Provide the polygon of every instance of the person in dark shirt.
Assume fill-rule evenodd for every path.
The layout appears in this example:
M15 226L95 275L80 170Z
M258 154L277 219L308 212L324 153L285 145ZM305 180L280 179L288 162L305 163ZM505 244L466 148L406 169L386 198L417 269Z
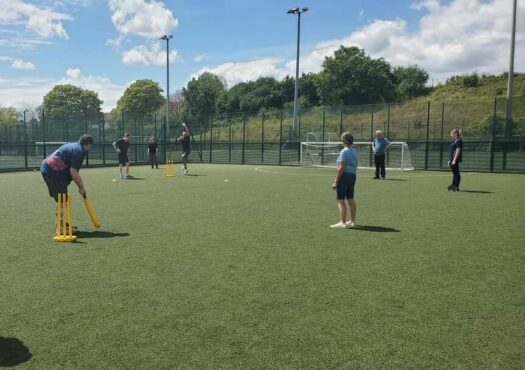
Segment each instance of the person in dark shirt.
M122 167L125 166L126 170L126 178L133 178L129 173L129 167L128 150L130 145L129 140L129 134L126 132L122 138L112 143L113 147L117 151L118 155L119 166L120 178L123 180L124 176L122 172Z
M461 133L459 129L455 128L450 133L452 140L450 151L450 155L448 163L451 169L453 175L452 184L448 188L449 191L460 191L459 187L461 179L459 164L462 160L463 146L463 142L461 138Z
M191 149L190 148L190 136L188 128L185 123L182 123L181 128L182 126L182 136L178 138L178 141L180 141L182 145L182 165L183 163L182 169L184 170L184 174L187 175L188 173L187 163Z
M63 145L43 160L40 169L41 174L48 188L49 195L57 202L59 194L68 194L67 187L73 180L78 188L80 194L83 198L86 193L83 180L79 173L82 164L87 152L92 148L94 141L91 135L85 134L80 137L79 142L68 143Z
M148 153L150 161L151 167L153 169L155 165L156 169L158 169L157 153L158 145L156 141L154 136L151 136L149 140L148 147Z

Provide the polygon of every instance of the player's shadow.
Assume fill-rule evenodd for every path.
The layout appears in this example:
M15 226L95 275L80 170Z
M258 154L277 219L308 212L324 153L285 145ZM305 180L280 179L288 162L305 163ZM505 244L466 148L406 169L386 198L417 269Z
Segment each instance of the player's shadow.
M378 232L400 232L400 230L392 228L386 227L377 226L369 225L358 225L350 229L353 230L361 231Z
M116 233L108 231L100 231L96 230L98 231L78 231L74 234L80 239L95 238L105 238L122 237L126 237L130 235L129 233Z
M27 346L22 342L16 338L6 338L0 336L0 367L14 367L23 363L31 359L32 355Z
M128 181L140 180L144 180L144 178L138 177L131 177L133 178L128 178L122 179Z
M489 191L473 190L460 190L460 192L468 193L485 194L493 194L494 192Z
M387 178L384 180L389 181L404 181L402 182L408 181L407 179L391 178Z

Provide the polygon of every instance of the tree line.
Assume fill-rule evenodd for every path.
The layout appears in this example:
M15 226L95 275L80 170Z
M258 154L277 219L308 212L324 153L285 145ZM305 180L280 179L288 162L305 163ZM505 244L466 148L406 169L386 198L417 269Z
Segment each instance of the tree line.
M373 59L360 48L341 46L333 55L325 58L320 73L306 73L299 77L299 105L304 108L323 105L346 105L369 104L384 102L401 102L411 98L429 94L428 73L418 65L392 67L384 58ZM171 95L169 101L170 113L175 117L182 117L186 115L201 115L238 112L252 112L264 109L280 109L293 107L295 78L288 76L281 80L271 77L261 77L253 81L242 82L230 87L226 83L222 77L209 72L204 72L196 78L192 78L185 87ZM44 96L42 105L36 109L37 114L57 117L101 114L102 101L96 92L71 85L57 85ZM166 101L159 83L148 79L136 81L127 88L110 114L116 120L121 114L142 115L165 112ZM13 120L13 111L5 112L6 120ZM1 111L0 118L5 117Z

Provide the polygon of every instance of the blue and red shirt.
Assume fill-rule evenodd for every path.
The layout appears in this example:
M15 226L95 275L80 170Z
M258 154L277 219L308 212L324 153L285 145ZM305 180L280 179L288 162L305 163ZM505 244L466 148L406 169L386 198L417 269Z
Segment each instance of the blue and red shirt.
M74 142L72 143L68 143L63 145L45 159L42 163L40 169L41 173L59 177L63 181L69 183L72 181L70 173L70 169L73 168L79 171L81 167L86 154L84 149L80 142Z

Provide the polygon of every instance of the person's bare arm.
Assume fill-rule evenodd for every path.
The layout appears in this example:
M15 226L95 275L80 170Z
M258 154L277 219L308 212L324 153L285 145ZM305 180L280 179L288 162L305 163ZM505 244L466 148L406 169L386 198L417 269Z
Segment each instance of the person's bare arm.
M345 168L346 166L344 162L339 162L338 165L338 170L333 184L332 185L332 189L336 189L341 178L345 170Z
M75 168L71 168L70 171L71 176L73 180L77 186L79 190L80 195L83 197L85 196L85 190L84 186L83 181L79 173Z

